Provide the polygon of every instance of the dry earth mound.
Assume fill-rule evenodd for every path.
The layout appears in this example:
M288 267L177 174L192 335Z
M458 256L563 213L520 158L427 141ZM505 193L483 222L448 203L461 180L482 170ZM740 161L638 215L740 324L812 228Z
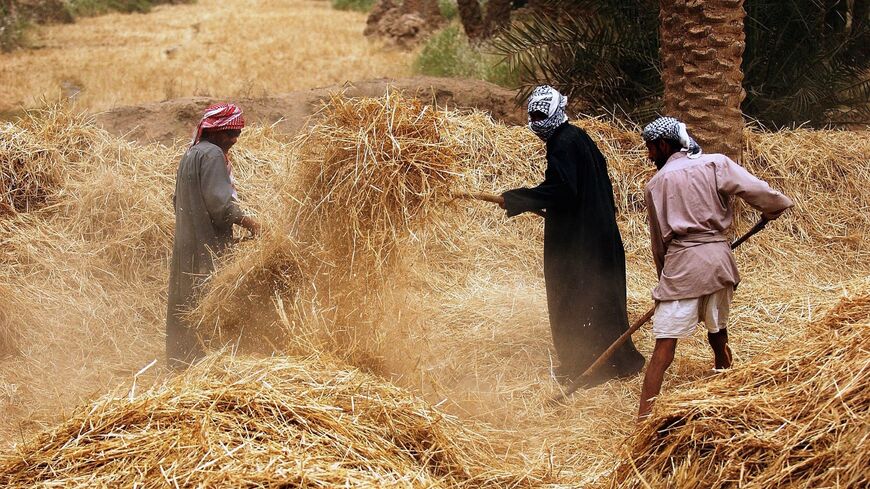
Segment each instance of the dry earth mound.
M320 109L324 101L328 101L332 94L342 91L349 97L380 97L389 86L437 106L465 109L476 109L490 113L495 119L507 124L522 124L526 121L523 111L516 105L514 92L483 81L418 76L404 79L379 79L356 82L342 86L332 86L258 98L233 98L245 110L248 121L263 125L275 125L282 132L293 133L305 126L310 116ZM207 97L190 97L137 106L122 107L97 115L98 123L113 134L143 143L156 142L171 144L180 139L186 139L201 116L203 108L220 100Z
M523 474L505 471L506 462L496 455L484 436L463 428L456 419L441 413L402 390L354 370L347 370L313 361L281 359L223 359L215 357L152 391L117 398L110 396L80 409L61 425L0 460L0 485L9 489L45 485L72 488L153 487L388 487L433 488L478 487L484 488L531 487L533 480Z
M433 32L442 26L446 21L440 11L438 2L432 1L406 0L399 2L392 0L379 0L372 8L367 19L364 35L384 39L402 48L411 49L424 40Z

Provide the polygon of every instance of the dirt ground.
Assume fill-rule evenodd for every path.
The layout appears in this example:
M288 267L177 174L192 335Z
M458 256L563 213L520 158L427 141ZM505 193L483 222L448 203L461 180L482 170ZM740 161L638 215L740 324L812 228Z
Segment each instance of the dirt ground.
M514 92L483 81L418 76L398 79L381 78L254 98L228 98L243 108L247 122L262 125L275 124L282 132L293 133L303 126L311 115L317 112L331 94L343 92L351 96L382 96L389 86L424 99L432 99L439 107L456 108L472 108L488 112L498 121L512 125L524 124L525 116L521 107L516 104ZM150 104L122 107L98 114L97 121L103 128L116 135L142 143L156 142L169 144L178 139L187 139L201 116L202 110L211 103L227 100L211 97L188 97Z

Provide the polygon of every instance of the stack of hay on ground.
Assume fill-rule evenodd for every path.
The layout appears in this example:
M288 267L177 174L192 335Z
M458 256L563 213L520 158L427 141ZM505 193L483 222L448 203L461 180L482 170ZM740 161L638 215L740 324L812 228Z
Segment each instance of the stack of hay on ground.
M611 487L698 487L711 488L744 487L774 488L789 487L827 487L860 488L870 484L866 455L870 449L870 296L870 283L866 283L862 294L845 299L807 332L796 330L780 344L771 346L772 353L717 377L665 395L656 405L651 417L632 438L630 459L622 464L611 483Z
M443 414L401 390L358 371L342 369L316 361L281 359L227 359L216 356L163 386L139 395L132 389L127 397L107 397L83 408L65 422L0 459L0 485L9 489L40 485L64 487L336 487L481 488L531 487L540 482L497 454L484 436L463 428L456 419Z
M49 226L59 233L68 233L84 242L99 243L99 257L110 263L114 272L121 272L129 277L137 273L153 273L152 261L165 255L171 241L172 211L171 207L172 169L169 151L155 147L146 148L118 139L95 127L93 119L60 106L53 106L29 113L15 125L9 125L0 138L0 187L4 194L5 219L18 219L15 225L19 238L30 230L36 233ZM5 256L11 260L17 257L10 252ZM1 237L10 237L13 233L6 232Z
M57 163L56 149L38 145L24 128L11 124L3 124L0 128L0 161L4 162L0 168L0 218L7 217L16 213L30 211L48 204L51 197L60 185L62 178L62 170Z
M166 268L165 261L171 241L172 151L156 147L143 147L124 141L96 128L92 120L60 106L32 112L0 131L0 187L14 190L8 202L16 202L14 213L0 213L0 287L14 306L2 312L6 336L15 339L14 355L4 357L0 364L0 411L4 412L0 432L21 430L11 424L30 419L36 420L56 417L59 405L74 405L104 389L118 375L135 369L154 355L162 332L157 326L165 313Z

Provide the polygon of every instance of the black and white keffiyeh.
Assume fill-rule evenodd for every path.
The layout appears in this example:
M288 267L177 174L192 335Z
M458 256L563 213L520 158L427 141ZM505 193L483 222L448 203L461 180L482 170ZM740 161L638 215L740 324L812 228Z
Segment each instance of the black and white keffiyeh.
M529 128L543 140L547 140L551 136L555 129L568 120L565 110L567 105L567 97L560 94L557 90L547 84L536 88L530 96L528 100L528 113L530 114L535 111L541 112L547 114L548 118L538 121L532 121L529 116Z
M651 142L662 138L681 145L682 151L687 153L688 158L692 159L700 157L703 152L698 143L688 134L686 125L674 118L670 117L659 117L644 128L642 135L643 139L647 142Z

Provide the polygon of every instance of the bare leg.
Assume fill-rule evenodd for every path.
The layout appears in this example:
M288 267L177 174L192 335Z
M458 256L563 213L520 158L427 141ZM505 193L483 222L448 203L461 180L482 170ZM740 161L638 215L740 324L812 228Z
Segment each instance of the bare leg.
M728 334L726 328L722 328L718 333L708 333L708 340L710 345L713 350L715 358L714 365L716 369L727 369L731 367L732 363L732 354L729 346L728 345Z
M664 374L673 361L677 342L677 339L669 338L657 339L652 356L646 370L640 400L638 415L638 419L648 416L651 410L653 402L652 398L656 397L660 392L663 381Z

